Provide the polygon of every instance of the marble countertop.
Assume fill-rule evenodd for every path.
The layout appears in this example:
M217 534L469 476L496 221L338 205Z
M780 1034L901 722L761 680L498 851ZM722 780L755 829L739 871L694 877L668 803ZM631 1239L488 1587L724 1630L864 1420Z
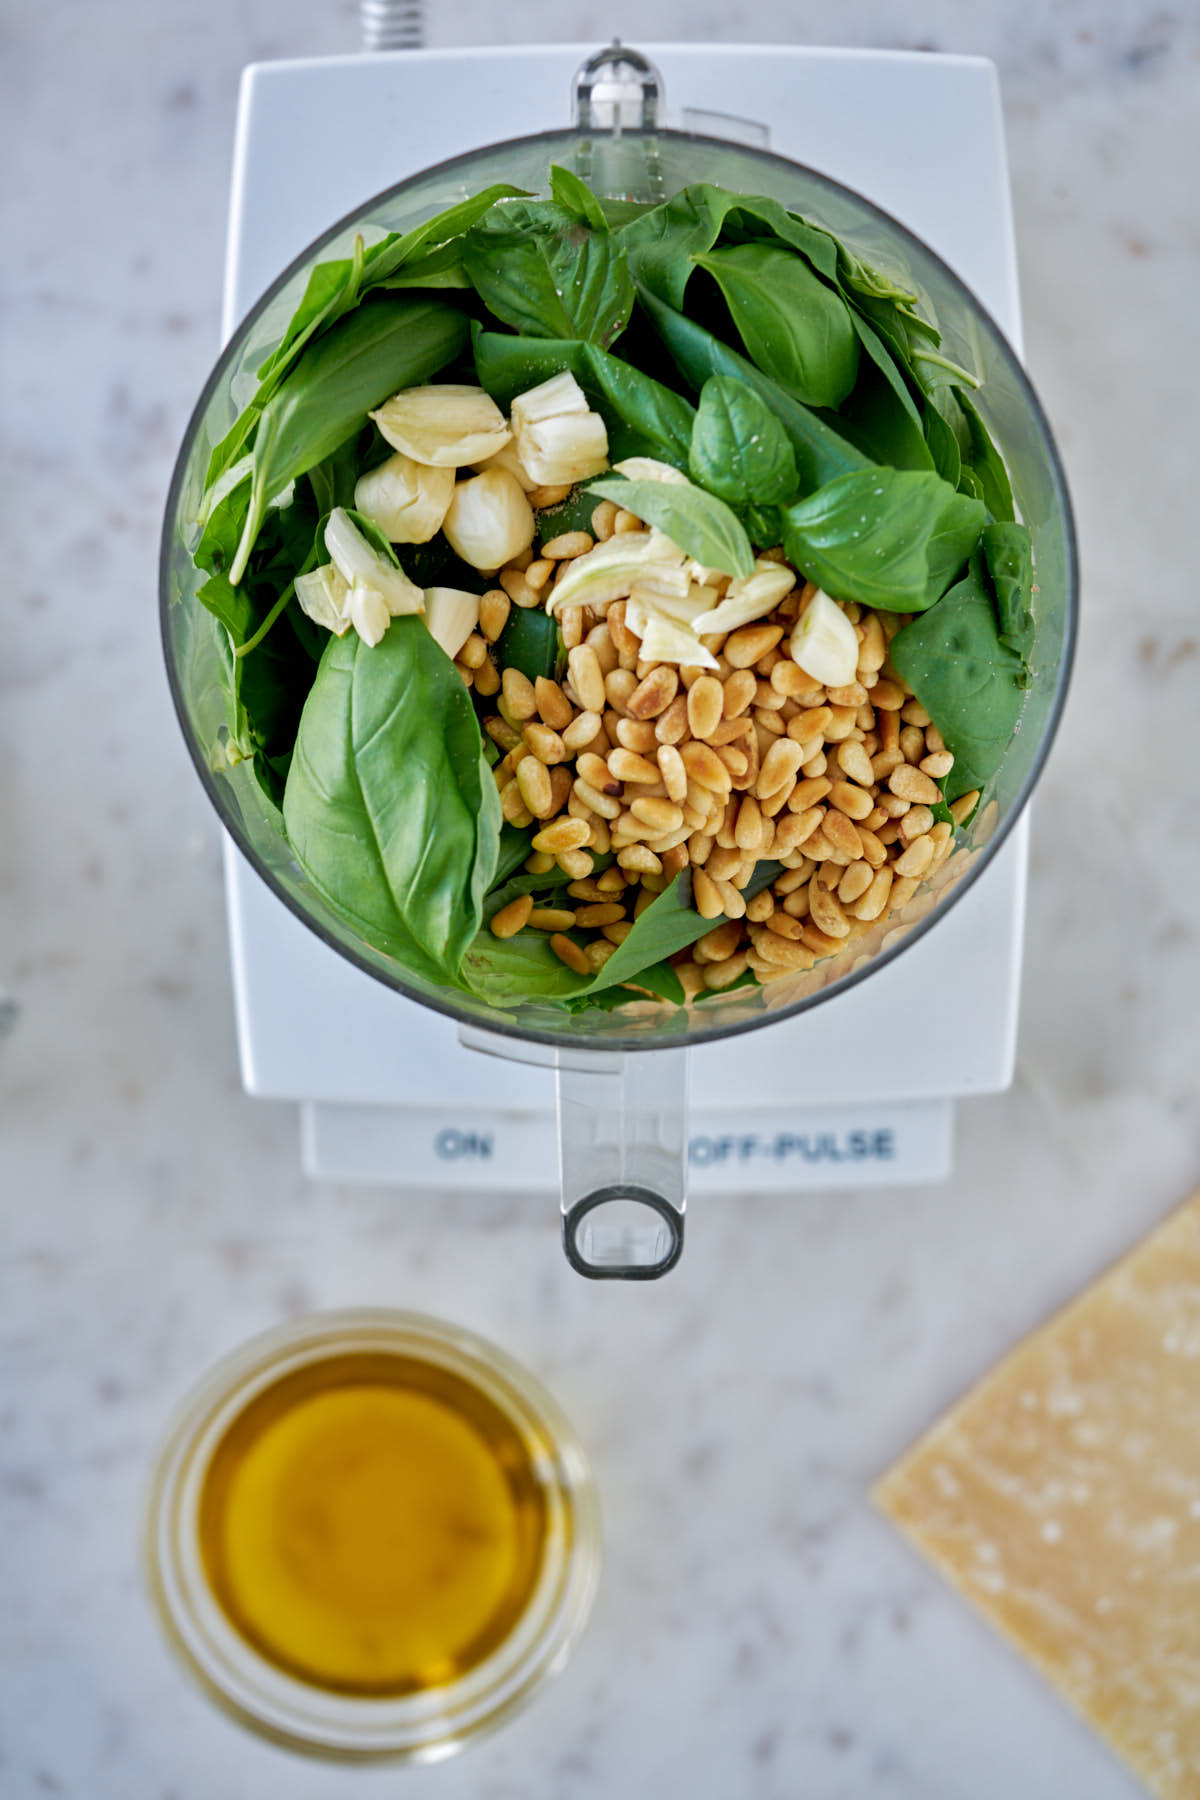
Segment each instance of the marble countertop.
M1200 163L1200 29L1195 12L1096 0L1033 13L1002 2L688 5L672 0L603 8L528 0L498 23L508 40L705 37L892 45L981 52L997 60L1005 99L1030 364L1072 475L1086 581L1074 695L1036 808L1019 1068L1012 1092L961 1106L955 1179L938 1188L710 1201L676 1273L652 1289L570 1277L544 1204L308 1184L299 1173L294 1108L246 1099L238 1081L216 822L186 760L161 672L155 613L155 545L171 460L215 348L236 75L247 60L356 49L354 8L321 0L170 0L152 12L113 0L101 9L9 8L0 30L0 120L7 171L2 400L6 629L0 668L0 982L22 1011L0 1060L0 1788L6 1800L249 1800L284 1790L297 1800L404 1792L424 1800L563 1800L642 1794L879 1800L1132 1800L1135 1784L1051 1693L868 1508L870 1481L969 1382L1200 1180L1200 837L1194 828L1200 615L1189 565L1199 470L1187 363L1200 253L1193 172ZM317 1306L418 1306L490 1334L547 1380L591 1449L605 1512L606 1570L593 1622L568 1672L519 1721L449 1765L408 1774L311 1766L245 1736L193 1692L162 1645L140 1589L136 1521L147 1465L173 1404L211 1362L249 1333ZM480 0L431 0L429 43L496 41L498 22Z

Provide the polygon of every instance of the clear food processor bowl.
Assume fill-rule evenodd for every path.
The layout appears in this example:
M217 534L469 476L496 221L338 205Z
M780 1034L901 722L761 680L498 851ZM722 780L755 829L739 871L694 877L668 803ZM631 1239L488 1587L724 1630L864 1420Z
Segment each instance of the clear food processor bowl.
M477 1049L554 1066L558 1073L564 1247L573 1266L588 1275L647 1279L673 1266L681 1250L685 1193L687 1047L763 1027L833 999L882 968L935 925L985 868L1009 833L1042 770L1063 704L1074 639L1078 576L1070 504L1059 458L1045 416L1012 348L974 295L926 245L866 199L822 175L771 153L698 135L667 130L597 131L581 126L496 144L433 167L383 192L331 228L285 271L233 333L190 421L171 487L161 553L161 618L170 683L183 732L204 786L234 842L280 900L335 951L398 992L459 1021L462 1040ZM658 202L697 180L771 197L833 231L855 254L916 289L942 334L944 354L980 377L977 405L1007 462L1019 514L1031 530L1037 590L1033 676L1018 730L973 819L937 876L905 905L809 971L678 1007L650 1001L570 1016L533 999L501 1013L469 995L424 982L367 941L333 912L307 880L249 766L228 758L221 629L196 598L201 578L191 558L208 459L255 386L255 370L280 338L316 262L350 253L356 233L371 243L388 231L401 232L496 181L547 194L551 164L566 165L604 194Z

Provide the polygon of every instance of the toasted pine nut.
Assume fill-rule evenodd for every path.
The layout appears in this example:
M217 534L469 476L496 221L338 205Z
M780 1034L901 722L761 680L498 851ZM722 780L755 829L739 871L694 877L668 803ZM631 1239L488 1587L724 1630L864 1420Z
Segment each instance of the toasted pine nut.
M919 760L918 766L920 770L932 778L939 780L949 774L954 765L954 757L950 752L944 750L931 753Z
M913 725L903 725L900 734L900 748L906 760L915 765L925 756L926 752L923 730Z
M619 946L629 934L633 927L633 920L623 919L602 927L604 937L615 946Z
M723 684L723 711L726 719L733 719L745 713L754 699L757 686L757 681L751 669L734 669Z
M582 644L584 633L584 608L579 604L560 609L559 617L564 646L568 652Z
M658 856L644 845L632 844L617 852L617 865L626 870L646 874L662 874L662 864Z
M924 707L914 697L909 697L902 709L902 717L905 722L922 730L931 723L930 716Z
M746 918L754 922L764 922L775 912L776 898L771 889L766 888L747 901Z
M835 781L832 785L829 795L830 804L852 819L865 819L874 809L874 803L870 795L850 781Z
M591 971L591 966L582 948L564 935L557 933L550 937L550 947L559 960L580 975L588 975Z
M801 943L820 957L834 954L842 948L840 938L824 932L810 921L803 925L801 933Z
M974 810L980 800L980 790L971 790L951 802L949 809L955 825L960 827Z
M601 672L605 679L619 667L619 655L605 621L592 627L586 635L585 643L594 650Z
M553 564L543 556L530 563L525 572L526 580L529 586L539 593L554 572Z
M827 812L822 827L825 837L837 855L849 861L859 860L861 853L861 840L851 820L843 813L831 807Z
M877 709L898 712L905 704L909 696L900 684L889 679L881 678L871 690L872 705Z
M738 979L748 968L748 955L744 952L739 952L720 962L709 962L704 971L704 985L706 989L715 991L725 988Z
M612 956L615 952L616 946L609 942L598 938L587 945L584 952L589 968L593 973L597 973Z
M581 847L556 851L556 860L560 869L574 880L580 880L589 877L593 867L593 857L586 848ZM589 826L589 838L592 833Z
M747 752L731 744L715 747L715 753L729 771L733 780L737 781L748 774L750 769L750 758Z
M619 508L616 514L613 526L614 532L619 535L644 530L643 522L636 515L624 508Z
M724 846L718 842L718 846L709 857L706 867L710 878L717 881L728 879L740 868L742 860L742 851L734 842Z
M603 541L612 536L618 509L614 502L604 499L594 510L591 516L592 531L596 541Z
M615 902L599 902L584 906L576 912L575 921L578 926L584 928L599 927L614 923L625 917L625 906Z
M764 834L762 814L756 798L748 794L740 803L735 831L735 842L739 848L748 851L758 851L762 844Z
M567 817L556 819L536 834L532 840L532 849L549 852L558 857L564 852L581 848L587 841L590 829L585 821Z
M657 764L635 752L622 748L611 750L607 759L607 767L612 777L621 782L630 783L658 783L659 771Z
M499 794L502 816L508 822L522 827L532 822L532 815L527 809L516 779L510 779L500 790Z
M858 658L858 669L860 673L877 671L883 666L887 656L887 643L878 615L871 613L862 624Z
M555 484L535 487L528 492L526 497L530 506L537 510L544 510L559 504L568 497L571 491L571 484Z
M875 779L871 760L862 744L854 740L847 740L838 745L835 758L841 770L848 779L868 788L872 785Z
M723 655L732 668L749 668L779 643L783 635L783 626L761 623L755 623L738 629L727 637L723 649Z
M755 948L762 960L781 970L807 969L812 966L813 957L808 948L801 943L793 942L779 933L771 932L769 925L755 935Z
M870 886L859 900L851 905L850 910L855 918L865 922L873 921L883 913L887 906L894 879L892 867L884 867L877 871Z
M744 918L746 903L740 891L729 880L720 880L715 882L724 913L731 919Z
M601 714L605 710L606 696L604 676L595 649L589 644L580 644L568 652L568 666L572 685L586 711Z
M584 805L601 818L610 821L614 820L619 816L621 809L620 802L609 795L598 790L578 776L573 785L573 792Z
M848 707L856 710L866 702L868 697L867 692L859 682L855 681L842 687L828 689L828 697L830 705L837 708Z
M631 694L627 703L630 716L636 720L649 721L664 712L674 698L679 686L678 674L674 668L666 664L659 664L641 681Z
M731 774L726 764L714 749L702 742L694 741L681 745L679 754L688 772L689 778L705 788L722 795L728 794L731 786Z
M516 782L527 810L537 819L550 819L554 813L553 796L548 768L535 756L527 756L516 768ZM538 849L550 846L536 845Z
M678 804L682 804L686 800L688 783L687 770L677 750L671 745L662 745L657 748L656 758L663 783L669 798Z
M784 657L779 660L772 669L769 679L772 689L778 694L790 699L796 699L809 691L812 685L812 678L807 672L788 658Z
M887 861L887 848L873 830L867 828L865 824L859 823L856 828L859 836L863 858L873 870L877 870Z
M894 873L901 877L921 879L927 872L937 847L932 837L927 834L913 840L892 865Z
M899 798L916 804L935 805L941 800L940 790L929 776L909 764L901 764L889 775L887 785L892 794Z
M945 740L939 730L932 724L925 729L926 746L931 753L938 753L946 750Z
M616 726L616 743L613 747L622 747L643 755L649 756L658 748L652 721L624 718L618 720Z
M605 676L605 689L607 705L619 716L624 716L627 710L627 701L639 682L635 671L618 668L613 670Z
M630 804L630 811L655 834L666 835L676 831L683 825L683 815L680 807L666 798L649 797L633 799Z
M822 808L814 806L801 812L789 814L776 822L774 849L785 854L797 849L820 827L825 816Z
M762 761L756 785L756 792L761 796L773 794L795 779L801 763L802 747L789 738L779 736L772 744Z
M676 745L687 735L688 725L685 694L678 694L675 698L655 722L655 737L661 744Z
M601 715L597 712L586 711L577 715L569 725L562 729L562 740L568 751L576 755L590 744L602 727Z
M890 749L881 749L871 760L872 773L875 782L886 781L892 772L904 762L903 752L897 747ZM885 717L894 717L897 715L885 715Z
M808 917L810 902L811 875L802 886L789 893L784 899L782 909L785 916L800 920Z
M724 911L721 895L715 883L702 867L695 867L692 874L693 898L697 911L702 918L713 919L720 917Z
M568 753L561 737L547 725L535 721L526 725L521 736L534 757L547 766L567 760Z
M741 922L726 920L697 941L691 949L696 962L720 962L734 954L742 940L743 930Z
M721 683L710 675L701 675L689 688L686 701L688 722L694 737L698 739L706 738L723 717L724 694Z
M715 839L707 833L697 828L693 830L687 841L690 862L697 868L705 863L713 852Z
M874 870L868 861L861 860L851 864L843 871L837 886L837 897L843 905L849 904L861 898L871 885L874 878Z
M821 775L799 780L791 793L788 802L789 810L800 812L818 804L830 794L832 784L826 776Z
M526 895L517 898L495 913L490 922L490 929L497 938L506 939L516 935L529 921L533 908L532 896Z
M575 914L571 909L551 907L536 907L530 912L527 923L534 929L552 932L566 932L575 924Z
M594 789L609 795L617 795L620 791L620 781L610 770L605 759L591 752L583 752L577 757L576 768L578 776Z
M913 806L908 813L904 815L900 822L899 838L906 845L930 831L934 822L933 814L929 806Z
M488 642L494 642L500 635L509 617L511 603L507 595L500 589L491 589L480 597L479 621L480 631Z
M523 573L510 566L502 570L498 578L501 586L513 604L523 609L532 609L540 604L539 595L528 583Z
M523 722L533 719L537 712L535 692L532 684L522 672L512 666L503 670L502 687L504 704L513 719Z
M556 536L541 546L541 556L551 560L569 560L589 552L594 546L594 539L590 534L584 531L577 530Z
M546 725L555 731L560 732L571 723L575 716L574 709L557 682L543 676L538 676L534 683L535 700L539 714Z
M484 729L492 740L504 751L509 752L522 742L521 733L506 721L496 716L491 716L484 719Z

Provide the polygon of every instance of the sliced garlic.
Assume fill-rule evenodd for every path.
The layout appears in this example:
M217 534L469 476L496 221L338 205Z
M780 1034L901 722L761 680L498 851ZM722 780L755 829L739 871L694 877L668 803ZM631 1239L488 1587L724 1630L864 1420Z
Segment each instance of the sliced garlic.
M642 635L642 658L649 662L668 662L683 666L688 665L714 669L719 668L718 661L691 630L667 618L661 613L647 614L645 629Z
M517 479L508 470L496 467L457 483L443 526L444 533L454 552L471 566L485 572L494 572L530 546L537 530L533 511Z
M857 678L858 640L854 627L843 611L823 590L817 589L799 617L793 629L790 644L793 660L816 681L828 687L846 687Z
M376 646L385 634L392 616L385 599L378 589L357 582L350 588L347 598L347 613L360 638L370 647Z
M683 555L665 537L648 532L631 532L615 535L569 562L546 601L546 610L553 613L566 606L586 604L600 606L629 595L633 582L657 580L688 587Z
M728 632L767 616L795 586L796 577L793 571L781 564L762 558L756 559L754 572L748 576L735 578L730 582L723 599L712 611L696 621L695 629L702 635Z
M514 398L511 408L511 421L518 457L525 471L539 485L574 484L607 469L608 441L603 418L589 408L587 399L573 375L566 371Z
M333 564L325 564L308 573L297 576L294 584L296 596L302 610L313 622L340 637L350 628L352 622L346 608L349 586Z
M688 486L692 485L685 475L671 465L653 458L633 456L613 465L614 472L632 480L656 480L667 484Z
M403 572L382 557L362 534L344 509L334 508L325 526L325 544L337 572L350 589L342 609L364 641L372 645L379 642L390 618L424 612L424 594Z
M433 587L425 590L425 622L431 635L451 659L455 658L479 623L479 596L462 590L444 587Z
M371 415L388 443L414 460L432 467L467 467L490 456L510 441L511 433L497 405L482 388L455 384L438 384L407 389L395 395Z
M455 481L454 469L419 463L398 450L378 467L359 479L355 487L354 499L355 509L373 521L393 543L422 543L430 541L441 527L452 498Z

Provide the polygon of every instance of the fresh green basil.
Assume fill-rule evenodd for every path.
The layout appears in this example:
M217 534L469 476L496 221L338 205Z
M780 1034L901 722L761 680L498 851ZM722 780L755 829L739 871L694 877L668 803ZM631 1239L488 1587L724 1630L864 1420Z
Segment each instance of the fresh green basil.
M558 622L541 607L521 608L513 606L496 645L499 667L515 667L531 681L541 677L555 679L559 671L562 649Z
M982 504L958 493L932 473L881 469L843 476L783 511L785 549L790 560L809 578L835 597L890 611L913 612L927 608L942 595L976 546L986 517Z
M269 499L334 452L362 427L367 414L399 389L423 382L455 358L467 343L468 327L462 314L437 300L375 293L307 347L258 419L253 448L254 463L245 522L229 576L235 586L244 572Z
M953 392L965 422L969 438L969 464L979 484L982 495L993 518L1002 523L1015 521L1015 505L1007 470L982 417L966 389L954 385Z
M689 465L693 479L703 488L734 506L767 506L793 498L799 486L794 453L781 423L754 388L725 376L713 376L702 387L690 446Z
M693 261L712 276L720 288L747 353L757 368L813 407L836 407L850 394L858 372L860 343L849 308L838 293L813 272L803 257L771 243L753 242L694 256Z
M758 393L783 426L793 448L801 491L807 494L846 472L871 468L871 459L834 429L819 412L805 405L709 331L644 290L638 295L647 316L686 382L699 392L710 377L720 374L742 382Z
M479 725L457 673L419 617L394 618L380 643L368 648L355 632L330 640L303 709L284 795L283 818L293 851L315 888L375 946L414 971L437 981L454 976L481 923L483 900L495 871L501 818L496 786L482 754Z
M601 202L575 173L559 165L551 165L550 182L552 198L562 209L593 230L608 232L611 227Z
M981 536L981 548L986 569L995 597L1000 642L1020 657L1027 668L1034 644L1035 624L1032 606L1032 547L1028 527L1018 522L997 522L986 525Z
M529 895L537 897L544 895L549 896L573 879L570 875L557 867L538 874L526 871L513 875L498 885L494 884L484 900L483 918L485 925L500 911L514 900Z
M624 331L636 297L623 250L608 230L592 230L555 202L513 200L500 203L463 237L462 263L485 307L514 330L537 337L580 338L606 348Z
M631 480L613 475L591 483L590 492L611 500L667 534L678 547L707 567L736 576L750 575L754 568L754 556L750 541L735 513L721 499L691 484L651 480Z
M474 330L473 339L478 383L505 409L517 395L559 373L570 372L605 421L612 460L647 454L686 471L695 412L687 400L623 359L577 339L531 339Z
M911 384L916 385L906 365L898 364L880 335L852 307L851 316L864 353L855 386L836 415L836 427L876 462L902 469L933 469L934 460L926 434L923 411L914 397Z
M992 596L985 576L982 553L975 554L967 574L933 606L894 636L889 658L940 731L956 761L944 789L948 800L985 785L1000 765L1017 726L1025 697L1022 657L1000 641Z

